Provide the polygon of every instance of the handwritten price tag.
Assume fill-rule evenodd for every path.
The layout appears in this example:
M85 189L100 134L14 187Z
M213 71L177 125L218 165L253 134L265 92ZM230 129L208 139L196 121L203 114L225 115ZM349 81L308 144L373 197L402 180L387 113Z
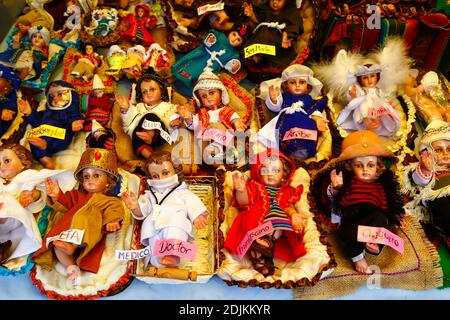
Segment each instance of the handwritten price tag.
M237 248L238 253L239 257L241 260L248 250L253 242L255 240L262 237L263 236L272 232L273 232L273 227L271 222L267 222L247 232L243 239Z
M201 6L197 8L197 12L198 16L202 15L206 12L222 10L224 9L224 3L222 2L218 2L220 3L212 4L208 4Z
M38 137L45 136L58 139L64 140L66 131L66 129L53 126L49 125L42 125L40 126L35 128L28 131L27 136L27 138L32 137Z
M404 240L400 237L396 235L388 230L384 228L378 227L373 227L358 225L358 231L357 240L360 242L365 242L376 243L386 245L392 248L398 252L402 254L404 253Z
M202 132L200 130L197 135L197 138L206 141L214 141L224 146L227 146L234 137L228 130L226 131L221 131L220 129L214 128L208 128Z
M313 130L298 128L293 128L288 131L284 134L283 140L301 139L306 140L311 140L316 141L317 139L317 131Z
M153 256L162 256L173 255L190 260L195 259L196 251L196 246L190 243L183 241L175 239L167 239L163 240L158 240L156 241L152 252Z
M276 56L276 48L274 45L254 44L245 48L244 49L244 58L247 58L252 56L256 54L263 54Z
M151 251L149 247L139 250L116 250L115 252L115 256L117 260L124 260L126 261L131 260L135 260L143 258L150 255Z
M75 229L70 229L64 231L57 235L53 237L47 238L46 246L48 247L49 243L53 241L58 240L71 243L78 245L81 245L85 230Z

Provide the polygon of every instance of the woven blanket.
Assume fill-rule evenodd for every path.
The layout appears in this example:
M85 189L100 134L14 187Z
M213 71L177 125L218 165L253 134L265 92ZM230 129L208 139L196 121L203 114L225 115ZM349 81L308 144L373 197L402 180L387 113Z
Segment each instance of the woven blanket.
M324 299L351 294L361 287L366 286L389 288L395 288L411 290L426 290L442 286L443 280L443 275L439 260L439 256L434 246L427 238L417 219L413 216L406 216L402 222L401 227L394 232L404 240L404 254L402 255L388 247L384 248L379 256L365 255L368 264L378 270L376 274L368 275L358 273L354 270L352 262L343 252L343 247L335 232L329 234L329 241L333 247L337 264L335 271L331 275L324 277L313 287L294 289L294 299Z

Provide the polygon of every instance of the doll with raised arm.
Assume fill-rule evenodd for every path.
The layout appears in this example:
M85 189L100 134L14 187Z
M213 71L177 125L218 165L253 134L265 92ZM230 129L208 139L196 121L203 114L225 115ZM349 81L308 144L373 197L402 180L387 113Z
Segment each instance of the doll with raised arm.
M296 55L295 46L295 42L299 35L303 34L303 22L299 10L296 8L294 0L269 0L264 4L258 5L254 5L248 2L244 2L244 15L248 17L255 26L253 33L249 40L244 43L243 47L244 49L255 44L259 44L275 46L275 55L263 54L255 54L246 59L252 60L254 64L266 67L286 68L294 59Z
M174 163L169 152L165 151L156 151L147 159L145 168L147 172L149 189L144 192L139 198L133 193L128 194L126 193L122 194L122 198L132 213L134 218L138 220L143 220L141 234L141 243L145 246L149 246L152 253L156 240L169 239L175 239L183 241L189 241L193 239L193 226L198 229L204 229L208 224L207 220L208 212L201 200L191 191L187 187L181 176L182 170L181 166ZM153 266L177 267L180 262L180 257L172 255L169 255L160 257L154 256L146 258L146 265L150 262Z
M239 173L234 173L233 178L235 200L242 210L235 219L227 235L224 248L233 254L238 254L237 248L247 233L264 223L271 222L274 232L255 239L248 250L248 256L255 270L266 276L274 275L275 269L273 258L275 257L289 263L295 261L306 253L303 241L303 230L305 226L305 218L295 209L294 204L299 201L303 191L303 184L294 188L289 184L296 170L295 165L284 155L275 149L267 149L267 151L256 155L256 163L251 166L251 178L249 182Z
M58 181L48 178L45 182L47 192L53 205L60 205L67 211L55 223L45 236L42 247L34 254L33 261L47 270L52 270L57 260L66 268L68 280L77 283L82 271L97 273L106 243L106 234L118 231L121 227L121 223L124 217L124 209L121 199L111 195L119 177L117 169L117 157L114 151L97 148L88 148L82 155L74 175L79 184L79 188L65 192L61 191ZM73 236L71 243L68 239L67 234L77 229L77 242Z
M43 166L48 169L55 169L55 162L52 156L55 153L66 149L72 141L74 133L83 129L83 117L80 111L79 98L72 85L60 80L50 82L45 91L47 102L45 111L36 111L27 100L20 99L18 103L19 109L24 115L24 120L34 128L41 128L43 132L36 135L32 134L27 139L30 144L31 151L35 159L40 161ZM61 135L53 136L54 130L61 132ZM44 130L44 126L46 128L52 130Z
M0 138L6 133L11 124L15 118L17 113L17 95L16 90L18 90L20 86L21 82L18 76L13 72L9 69L1 65L0 66Z
M357 242L358 225L388 228L394 225L399 225L404 213L398 183L395 175L385 163L386 159L395 157L393 153L385 147L378 136L371 131L362 130L352 133L343 140L341 154L326 165L325 173L330 172L330 183L327 189L327 194L330 199L331 205L332 221L339 223L338 233L344 244L348 256L353 261L355 270L361 273L370 273L369 267L365 257L366 252L375 255L379 255L383 247L379 244L366 242Z
M302 65L294 64L284 70L281 77L281 88L276 85L269 85L268 89L269 93L266 98L266 105L272 112L279 112L279 114L263 127L258 133L258 140L265 145L278 148L287 156L299 159L303 159L315 156L319 133L328 130L328 121L323 117L322 113L327 105L327 97L316 100L316 98L321 95L322 83L314 77L311 69Z
M428 209L430 213L431 223L438 228L439 232L444 238L450 248L450 216L448 208L450 201L450 126L447 122L440 120L433 120L426 128L423 134L421 141L419 164L412 173L411 177L415 184L425 187L421 194L421 200Z
M0 54L0 63L17 71L21 80L34 80L39 78L43 70L48 65L48 46L50 39L49 31L44 26L35 26L28 29L29 38L31 39L31 43L27 42L22 42L20 48L12 50L10 49Z
M140 78L136 86L133 85L133 91L136 90L136 101L130 100L125 97L117 95L117 100L120 106L124 131L131 137L133 148L136 154L145 158L149 157L156 147L160 147L165 143L173 144L173 129L180 125L179 117L175 105L169 103L169 92L165 80L153 72L149 71Z
M141 44L145 46L151 45L154 41L153 37L150 30L156 26L157 20L156 16L150 13L150 8L145 4L139 4L135 6L135 13L123 17L123 21L128 27L124 33L122 34L122 38L127 40L134 44Z
M26 148L18 144L0 145L0 265L12 259L28 255L40 248L42 240L36 221L33 214L42 210L46 204L45 197L45 191L37 187L31 182L32 178L36 175L37 171L31 169L33 162L31 154Z
M233 74L237 73L241 67L241 65L238 47L242 44L242 37L238 30L231 30L226 34L220 32L215 30L209 30L202 40L202 44L193 50L186 54L171 67L172 76L179 80L185 86L189 89L192 89L193 85L199 78L205 68L209 68L212 72L217 73L223 69L228 71Z
M223 139L226 134L225 131L222 135L208 134L208 132L217 131L212 128L216 124L220 124L224 129L220 131L233 130L243 132L247 126L236 112L228 105L230 101L228 93L225 87L217 75L206 69L200 76L193 90L194 99L199 110L196 114L192 114L186 106L180 106L176 109L184 121L187 128L195 132L196 138L200 134L202 139L209 140L212 136L212 142L210 146L214 149L209 152L214 156L221 152L222 147L227 146L226 139Z
M75 55L76 64L75 65L71 72L72 76L78 79L82 79L87 82L93 78L95 73L97 69L101 64L101 59L99 55L95 51L95 45L91 43L85 43L83 47L83 53Z

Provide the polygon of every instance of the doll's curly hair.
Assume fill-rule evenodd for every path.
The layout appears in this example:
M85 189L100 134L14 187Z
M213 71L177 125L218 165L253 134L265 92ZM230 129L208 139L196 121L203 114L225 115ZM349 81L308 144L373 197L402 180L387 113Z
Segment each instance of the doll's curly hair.
M150 164L156 164L160 165L167 161L171 163L178 177L179 182L182 182L184 179L183 169L181 163L178 162L177 159L173 158L170 152L161 150L160 150L153 152L147 159L145 163L145 171L147 176L150 177L150 173L148 169Z
M14 144L10 144L0 145L0 152L1 152L8 149L13 151L17 156L20 160L24 167L24 170L31 169L33 164L33 160L31 152L23 146L19 144L15 143Z

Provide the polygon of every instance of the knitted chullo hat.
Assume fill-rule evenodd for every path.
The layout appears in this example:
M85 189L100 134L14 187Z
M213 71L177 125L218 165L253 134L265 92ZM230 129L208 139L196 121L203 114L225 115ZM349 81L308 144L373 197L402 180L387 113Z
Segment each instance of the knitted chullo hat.
M422 137L421 142L422 145L431 146L431 143L438 140L450 140L450 124L444 121L440 120L432 120L428 125L423 133Z
M93 78L93 83L92 90L96 90L105 89L105 87L99 75L97 74L95 74Z
M206 90L213 89L217 89L221 90L222 94L222 103L226 105L229 104L230 101L228 93L225 87L221 81L220 81L219 77L210 70L206 68L203 73L199 77L198 81L193 89L193 93L194 99L198 107L201 107L200 99L197 95L197 90L202 89Z

